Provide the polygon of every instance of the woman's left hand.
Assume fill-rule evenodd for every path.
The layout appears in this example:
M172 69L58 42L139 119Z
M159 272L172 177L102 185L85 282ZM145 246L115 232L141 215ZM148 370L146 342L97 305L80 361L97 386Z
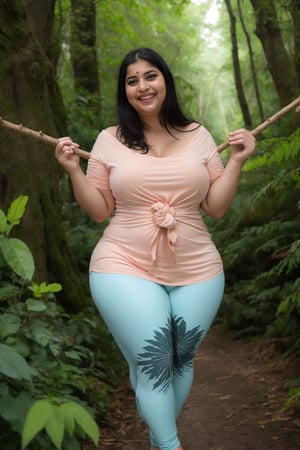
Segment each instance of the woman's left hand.
M245 129L239 129L229 133L228 140L232 150L230 158L240 163L244 163L248 157L252 154L255 148L256 140L254 136L253 136L251 132Z

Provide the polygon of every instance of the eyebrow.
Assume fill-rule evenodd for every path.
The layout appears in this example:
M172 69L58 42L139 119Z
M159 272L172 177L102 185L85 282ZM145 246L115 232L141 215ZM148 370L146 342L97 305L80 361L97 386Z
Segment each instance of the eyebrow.
M154 68L152 69L151 69L143 73L143 76L146 76L153 72L157 73L158 70ZM132 79L136 79L137 77L137 75L132 75L128 77L127 76L126 81L128 81Z

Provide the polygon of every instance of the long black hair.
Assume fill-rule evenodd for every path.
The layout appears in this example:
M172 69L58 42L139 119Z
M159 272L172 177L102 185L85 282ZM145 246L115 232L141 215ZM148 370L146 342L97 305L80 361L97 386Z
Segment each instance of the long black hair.
M119 124L118 131L118 136L121 141L130 148L142 150L147 154L149 146L145 139L143 128L143 123L138 114L128 101L126 93L125 84L128 66L140 60L144 60L148 62L158 69L163 75L166 87L166 96L160 112L159 121L171 135L170 128L174 128L183 127L190 124L194 121L187 118L180 108L176 92L173 76L168 66L162 57L156 52L149 48L142 47L133 50L128 53L123 60L120 66L117 91L117 111Z

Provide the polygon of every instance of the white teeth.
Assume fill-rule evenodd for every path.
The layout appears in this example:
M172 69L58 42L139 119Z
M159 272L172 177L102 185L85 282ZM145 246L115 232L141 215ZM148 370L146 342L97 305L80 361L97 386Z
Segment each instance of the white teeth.
M153 95L150 95L146 96L140 97L140 100L148 100L153 98Z

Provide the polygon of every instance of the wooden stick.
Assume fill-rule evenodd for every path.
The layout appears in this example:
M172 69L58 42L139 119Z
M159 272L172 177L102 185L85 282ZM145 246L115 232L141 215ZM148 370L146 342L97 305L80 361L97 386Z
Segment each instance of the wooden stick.
M285 114L294 109L298 110L297 106L300 105L300 95L299 97L281 109L276 113L258 126L250 132L255 136L260 133L276 121ZM217 147L218 148L218 152L221 152L229 146L228 140Z
M28 136L32 137L46 143L56 146L58 142L58 139L47 135L40 131L35 131L25 127L21 124L18 125L3 119L4 118L0 117L0 125L22 134ZM255 136L262 132L265 129L275 122L281 117L285 114L294 109L300 104L300 96L284 107L257 127L251 131L254 136ZM90 159L90 153L84 150L80 149L74 149L74 152L79 156L85 159ZM228 140L222 144L217 147L219 152L221 152L229 146ZM296 111L299 109L297 107Z
M49 136L45 134L41 131L35 131L25 127L21 124L18 125L3 119L4 118L0 117L0 124L4 127L8 128L21 134L37 139L42 142L47 143L53 146L56 146L59 140L59 139ZM74 153L81 157L85 159L89 159L90 155L90 153L84 150L80 149L74 149Z

